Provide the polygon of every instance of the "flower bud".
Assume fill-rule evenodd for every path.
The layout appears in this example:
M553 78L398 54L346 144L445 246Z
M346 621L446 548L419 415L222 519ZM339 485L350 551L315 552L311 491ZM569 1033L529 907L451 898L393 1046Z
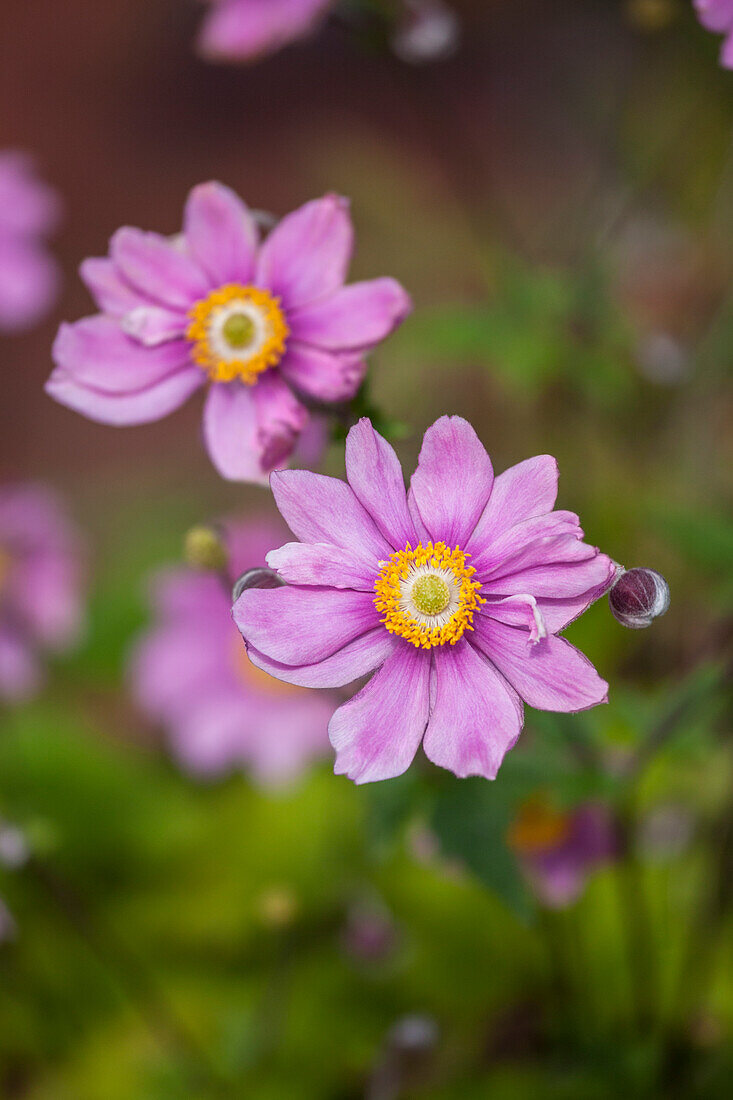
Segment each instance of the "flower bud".
M247 571L239 577L233 588L232 598L235 603L245 590L252 588L271 589L284 586L285 582L281 579L275 571L266 567L257 567Z
M216 530L206 526L197 526L190 529L185 536L184 545L184 556L187 564L194 568L206 571L223 572L228 568L228 554Z
M460 34L460 24L457 14L442 0L405 0L404 5L406 10L391 39L392 49L401 60L414 64L428 63L449 57L455 52Z
M609 603L613 616L624 626L631 629L639 629L648 627L654 619L664 614L668 609L670 601L669 587L665 579L657 572L648 568L638 567L621 573L609 593Z

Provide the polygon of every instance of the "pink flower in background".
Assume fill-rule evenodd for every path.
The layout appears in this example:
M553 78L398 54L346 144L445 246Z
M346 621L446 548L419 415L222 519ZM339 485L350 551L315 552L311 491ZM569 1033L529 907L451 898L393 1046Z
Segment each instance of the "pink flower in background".
M77 640L83 620L82 591L82 556L79 538L56 497L45 487L32 484L0 486L0 699L19 701L34 695L43 680L40 656L43 651L63 651Z
M322 756L328 747L327 726L332 709L327 700L301 689L279 683L252 665L231 617L230 588L218 575L187 568L167 570L156 580L152 594L156 623L134 651L131 668L133 693L143 711L166 729L173 754L187 770L196 775L216 775L244 766L263 784L280 784L295 778L314 757ZM258 521L228 525L225 541L230 555L230 582L250 568L263 565L267 548L283 536L280 524Z
M561 908L571 905L579 898L591 873L614 859L618 853L619 841L612 817L606 806L590 803L580 806L571 813L556 812L541 799L532 799L523 806L509 833L509 844L521 861L528 879L542 902L550 908Z
M733 0L694 0L694 5L700 21L708 30L726 35L721 50L720 63L726 68L733 68Z
M45 388L54 399L94 420L118 426L155 421L175 410L197 390L209 385L204 412L204 436L211 459L224 478L264 482L269 471L286 464L310 418L298 395L320 403L340 403L353 398L366 372L365 356L404 319L412 305L401 285L388 277L344 286L353 248L353 232L347 201L333 194L311 202L285 217L262 243L250 211L231 190L215 182L194 187L186 205L183 235L173 239L131 228L120 229L111 240L109 257L83 261L81 273L102 312L61 328L53 348L56 367Z
M208 60L249 61L274 52L286 45L309 34L326 11L333 6L334 0L207 0L211 9L204 22L199 38L199 50Z
M422 740L427 757L461 777L476 774L494 779L506 751L515 744L523 725L523 700L540 709L574 712L606 702L607 686L584 656L557 634L605 591L615 575L614 562L584 541L576 514L554 510L558 474L556 460L544 455L519 463L495 479L489 457L470 424L460 417L441 417L425 434L418 466L407 494L399 462L392 448L364 418L350 431L346 446L347 483L302 470L273 473L271 484L279 509L298 540L268 554L267 561L291 587L243 592L233 611L254 663L286 682L314 687L338 687L378 669L364 689L335 712L328 731L337 755L336 770L359 782L390 778L406 771Z
M59 274L56 263L47 251L45 239L55 228L59 215L59 202L56 194L36 177L31 158L17 151L0 151L0 330L15 331L28 328L43 317L53 305L58 292Z

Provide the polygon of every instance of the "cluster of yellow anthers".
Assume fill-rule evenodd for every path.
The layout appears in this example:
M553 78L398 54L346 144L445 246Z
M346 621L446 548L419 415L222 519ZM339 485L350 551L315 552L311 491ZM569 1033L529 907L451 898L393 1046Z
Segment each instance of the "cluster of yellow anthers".
M261 373L278 364L284 355L289 329L280 306L280 300L260 288L238 284L229 284L214 291L193 306L188 315L191 320L185 335L193 344L192 355L196 363L206 370L213 382L231 382L237 379L248 385L253 385ZM222 323L222 313L226 315Z
M472 629L473 613L484 600L477 594L482 584L472 580L475 569L466 565L467 554L458 548L450 549L445 543L438 541L411 548L409 543L404 551L396 551L384 565L375 583L375 606L383 615L382 622L390 632L401 636L416 646L428 649L438 645L456 644L466 629ZM447 596L442 606L433 604L438 586L432 584L425 591L421 609L410 596L410 584L413 591L426 577L442 586ZM450 604L447 597L452 590Z

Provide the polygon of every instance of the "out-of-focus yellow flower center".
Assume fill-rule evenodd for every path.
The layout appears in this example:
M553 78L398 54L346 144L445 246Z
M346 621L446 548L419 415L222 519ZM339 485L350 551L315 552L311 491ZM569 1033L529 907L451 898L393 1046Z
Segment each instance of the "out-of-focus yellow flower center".
M285 682L273 677L253 664L248 655L243 641L237 635L235 639L234 660L234 666L237 676L249 689L261 694L267 694L280 697L300 693L305 695L306 689Z
M553 850L566 841L570 831L570 820L568 815L551 807L544 798L536 797L526 801L522 806L508 833L508 842L511 848L520 855L534 855Z
M447 643L453 645L460 639L466 629L472 629L473 613L483 600L478 594L481 584L471 579L476 571L465 563L468 555L457 547L452 550L442 542L429 543L424 547L420 544L413 550L408 543L406 550L393 553L388 561L384 563L375 583L375 606L383 615L382 621L389 631L404 638L417 647L428 648Z
M185 334L193 345L192 354L196 363L206 371L213 382L228 382L238 380L248 385L255 384L260 374L279 363L284 354L289 331L279 300L266 291L255 287L232 283L219 288L194 305L189 312L190 323Z

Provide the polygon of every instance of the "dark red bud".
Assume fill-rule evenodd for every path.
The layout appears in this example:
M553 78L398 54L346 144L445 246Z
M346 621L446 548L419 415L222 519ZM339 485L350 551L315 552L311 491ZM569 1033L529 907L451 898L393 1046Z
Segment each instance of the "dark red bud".
M640 629L648 627L654 619L665 613L669 607L670 599L669 587L665 579L657 571L640 567L625 571L621 574L609 593L609 604L614 617L624 626L631 629Z

